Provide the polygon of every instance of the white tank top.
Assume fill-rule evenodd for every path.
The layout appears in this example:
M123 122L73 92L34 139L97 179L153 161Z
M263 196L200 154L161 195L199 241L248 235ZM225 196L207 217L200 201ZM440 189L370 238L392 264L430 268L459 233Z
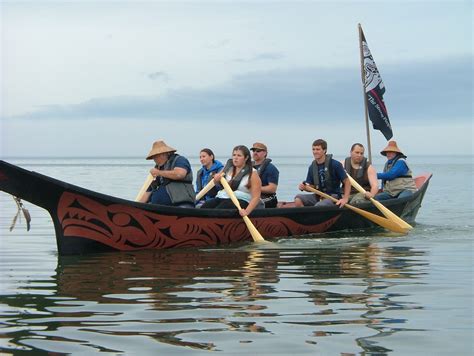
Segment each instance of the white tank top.
M252 199L250 190L246 187L246 186L248 182L249 176L247 173L242 179L238 187L234 192L238 200L239 199L250 203L251 197ZM226 199L230 199L230 198L227 193L223 188L222 190L220 190L216 196L217 198ZM230 169L226 172L225 177L225 179L229 182L232 178L232 169ZM252 169L253 174L256 174L256 170Z

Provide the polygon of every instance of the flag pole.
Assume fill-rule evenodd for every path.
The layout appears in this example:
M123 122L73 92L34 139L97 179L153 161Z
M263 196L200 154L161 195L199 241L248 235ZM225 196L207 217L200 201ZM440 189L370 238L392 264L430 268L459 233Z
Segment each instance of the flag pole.
M361 66L362 88L363 94L364 108L365 116L366 130L368 150L368 158L369 162L372 162L371 145L369 125L368 111L367 98L365 90L365 78L364 61L364 57L362 41L362 28L360 23L358 24L359 34L359 40L360 54Z

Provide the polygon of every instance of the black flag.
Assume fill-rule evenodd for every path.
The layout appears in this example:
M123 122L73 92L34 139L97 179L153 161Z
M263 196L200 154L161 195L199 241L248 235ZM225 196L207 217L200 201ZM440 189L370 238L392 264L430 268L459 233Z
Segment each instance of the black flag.
M380 130L387 140L392 139L393 134L390 122L385 104L383 100L383 95L385 92L385 87L380 75L367 44L363 31L360 28L361 34L361 38L364 60L363 58L365 76L364 80L365 92L369 117L372 122L374 130Z

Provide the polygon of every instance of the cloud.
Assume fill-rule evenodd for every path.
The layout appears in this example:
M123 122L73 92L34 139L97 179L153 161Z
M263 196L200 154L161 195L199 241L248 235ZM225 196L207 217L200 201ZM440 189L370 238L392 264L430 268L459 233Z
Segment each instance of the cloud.
M162 80L163 82L167 82L169 81L169 77L167 73L162 71L158 71L156 72L150 73L146 76L150 79L153 80Z
M301 120L305 122L353 120L354 116L360 117L363 110L362 92L359 68L299 68L249 72L234 77L222 85L204 89L186 88L171 90L160 96L129 96L96 98L74 105L59 105L43 107L34 112L14 117L36 119L58 118L63 119L114 118L143 118L185 120L211 120L222 119L261 120L271 122L275 120ZM472 76L472 57L458 57L434 62L410 63L388 66L377 63L386 87L385 99L391 119L396 118L397 122L408 122L412 120L427 120L472 119ZM164 72L156 72L157 78L162 78Z
M284 56L282 53L272 52L267 52L265 53L261 53L255 56L248 58L238 58L233 60L233 62L248 63L256 62L260 61L277 60L284 58Z
M222 39L224 40L219 40L221 41L211 43L205 46L205 48L212 49L219 49L227 46L230 44L230 40L228 39Z

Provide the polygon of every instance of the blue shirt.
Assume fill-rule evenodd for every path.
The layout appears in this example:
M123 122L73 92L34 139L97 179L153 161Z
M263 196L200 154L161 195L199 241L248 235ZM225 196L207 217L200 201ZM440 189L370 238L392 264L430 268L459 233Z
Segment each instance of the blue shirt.
M347 178L347 176L343 166L339 161L332 159L329 166L330 170L332 168L330 175L333 181L333 191L328 191L326 185L325 176L324 171L325 167L324 163L320 164L317 164L319 176L319 190L326 192L328 194L341 194L341 185L343 180ZM306 182L310 184L315 185L315 181L313 175L313 170L311 164L308 169L307 177Z
M279 177L279 172L277 168L271 163L269 163L265 169L261 177L262 186L266 186L270 183L274 183L274 184L278 185ZM258 168L262 165L257 165L253 167L258 170Z
M150 201L153 204L172 205L171 199L166 189L166 185L160 185L157 190L153 190ZM182 156L178 156L175 163L175 168L181 168L185 169L188 174L192 170L189 162L186 158ZM159 169L163 169L164 165L159 167ZM161 179L158 176L157 179Z
M404 160L399 159L391 168L389 171L382 173L377 173L377 179L380 179L385 181L389 181L394 179L408 174L409 170L408 166ZM392 161L393 160L388 160L387 162L389 165Z

